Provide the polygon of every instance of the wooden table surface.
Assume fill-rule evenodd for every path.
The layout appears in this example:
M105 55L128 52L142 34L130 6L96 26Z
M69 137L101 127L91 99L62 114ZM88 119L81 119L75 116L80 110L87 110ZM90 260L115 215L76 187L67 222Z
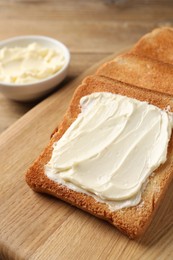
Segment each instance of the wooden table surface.
M70 50L72 59L68 76L66 82L73 79L96 62L102 59L112 53L120 47L124 48L134 43L144 34L156 27L166 25L173 25L173 0L153 0L149 1L143 0L139 1L123 0L116 1L106 0L86 0L19 0L0 0L0 40L15 36L21 35L34 34L45 35L56 38L66 44ZM0 93L0 134L40 101L29 103L21 103L8 100Z
M45 103L52 110L52 99L55 105L58 99L62 94L66 99L76 86L71 89L66 88L59 91L47 101L39 105L41 109L37 108L6 131L5 130L32 108L40 102L22 103L11 101L0 94L0 133L4 132L0 138L1 142L0 149L2 163L0 167L2 171L4 166L7 173L16 174L15 185L9 185L10 175L4 173L4 193L15 203L11 206L17 208L15 227L11 221L15 216L15 208L2 219L7 225L9 233L4 231L3 236L9 244L12 240L10 257L16 253L15 259L19 256L34 255L33 259L43 259L44 250L49 249L46 253L52 253L51 237L42 248L36 251L36 241L38 245L46 241L48 234L46 228L51 222L47 215L47 207L51 212L51 220L56 215L62 221L70 221L79 218L80 222L75 232L81 232L80 252L73 252L73 258L82 254L89 257L80 259L96 259L94 254L96 249L98 254L97 259L107 259L108 253L104 248L100 252L99 238L108 245L111 259L172 259L170 240L172 236L172 212L170 207L172 199L170 195L172 191L172 185L164 201L169 201L168 207L161 207L150 230L138 244L123 237L121 242L119 238L120 234L115 237L114 230L111 226L102 222L82 212L74 213L75 218L66 219L66 211L76 211L73 208L52 198L51 201L54 206L50 205L50 197L45 204L46 197L33 194L30 190L25 187L23 176L24 171L43 148L48 140L49 134L58 115L51 113L51 117L43 124L44 120L38 120L34 127L30 126L34 119L35 111L40 111L43 117L48 112L47 108L42 109ZM36 34L49 36L60 40L69 47L71 54L71 63L68 76L65 82L69 82L92 65L107 56L119 50L128 48L144 34L159 26L173 25L173 0L140 0L129 0L122 4L115 4L115 1L97 0L93 1L75 0L0 0L0 40L19 35ZM24 197L30 198L28 206L31 210L27 214L27 218L30 222L25 222L25 213L19 203L21 196L16 193L16 185L20 186ZM73 237L63 236L58 236L59 229L52 226L55 232L54 236L59 246L63 243L78 245ZM89 229L94 230L97 243L97 248L93 242L93 233L82 233L80 229L84 222L92 218L88 225ZM25 161L22 154L16 157L16 149L20 150L27 136L29 146L24 149ZM31 218L35 217L39 218L39 207L42 212L42 225L37 228L37 218L34 223ZM71 250L66 250L62 247L61 254L58 259L68 259L66 253L70 254ZM88 245L93 243L92 252L90 247L85 247L83 238L87 239ZM59 101L60 115L64 113L61 107L64 107L63 101ZM57 211L60 203L64 216ZM9 151L8 155L11 160L8 164L7 154L2 151ZM0 196L5 206L9 209L4 198ZM76 224L72 222L70 226L72 231ZM102 229L102 236L99 237L98 229ZM32 128L34 139L29 137ZM16 168L17 160L23 162ZM39 202L33 207L33 199ZM33 240L31 233L35 233L35 240ZM5 226L1 222L0 226L5 230ZM44 259L56 259L50 258L46 254ZM45 134L40 136L40 131ZM26 202L24 198L22 206ZM23 141L18 142L17 138ZM160 229L156 230L159 224ZM0 234L0 241L3 235ZM90 257L93 251L93 258ZM162 218L163 214L167 218ZM38 229L42 227L42 232ZM13 144L11 148L11 139ZM20 125L20 133L18 130ZM168 223L165 219L169 219Z

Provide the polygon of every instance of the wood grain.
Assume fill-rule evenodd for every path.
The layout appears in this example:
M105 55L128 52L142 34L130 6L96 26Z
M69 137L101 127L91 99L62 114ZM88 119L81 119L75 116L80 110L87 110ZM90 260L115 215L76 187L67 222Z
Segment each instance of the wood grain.
M0 0L0 40L19 35L36 34L49 36L58 39L66 44L69 48L72 54L71 67L69 73L69 80L77 76L96 62L123 47L126 47L134 43L144 34L159 26L168 25L173 25L173 1L169 0L152 0L148 1L144 0L127 0L122 4L117 4L112 0L89 0L87 1L77 0ZM29 104L13 102L8 100L0 94L0 134L24 114L41 101L39 101Z
M1 169L0 190L1 194L0 199L1 210L0 217L0 258L5 259L47 259L59 259L63 260L72 259L91 259L95 260L100 259L148 259L152 260L159 259L173 259L173 197L172 195L173 183L172 183L160 208L152 224L147 232L140 240L136 241L129 240L109 224L90 215L55 198L45 195L37 194L30 190L24 179L24 174L27 168L39 154L48 142L52 131L59 123L67 107L75 88L85 76L94 72L97 66L95 66L87 71L73 82L71 82L43 101L34 108L5 131L0 137L0 161Z

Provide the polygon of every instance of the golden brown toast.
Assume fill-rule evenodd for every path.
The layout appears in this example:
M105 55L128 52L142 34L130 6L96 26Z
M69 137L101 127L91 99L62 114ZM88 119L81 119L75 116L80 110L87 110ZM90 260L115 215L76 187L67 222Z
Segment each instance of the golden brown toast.
M156 91L173 95L173 65L157 61L149 58L136 55L129 53L120 55L113 60L104 64L100 67L96 73L98 75L117 80L143 88L150 89Z
M96 92L109 92L123 95L137 99L141 101L146 101L162 109L166 108L169 104L171 111L173 111L173 99L171 96L144 89L139 88L117 81L98 76L91 76L86 78L80 86L76 90L69 107L63 119L58 128L58 131L54 133L48 145L43 152L26 173L26 180L28 184L35 192L48 193L90 213L111 223L121 231L131 238L135 238L142 234L150 223L170 182L173 177L173 135L169 143L169 144L167 161L155 171L154 175L150 176L147 186L142 196L142 200L139 205L115 211L111 211L106 204L98 202L92 197L86 194L80 193L72 190L47 178L44 172L44 167L51 158L52 150L52 146L55 141L59 140L78 115L80 111L79 102L83 96Z
M150 58L167 63L173 64L173 29L170 27L165 27L161 28L158 28L149 33L145 35L137 42L133 48L132 47L131 53L136 54L140 56L144 56Z

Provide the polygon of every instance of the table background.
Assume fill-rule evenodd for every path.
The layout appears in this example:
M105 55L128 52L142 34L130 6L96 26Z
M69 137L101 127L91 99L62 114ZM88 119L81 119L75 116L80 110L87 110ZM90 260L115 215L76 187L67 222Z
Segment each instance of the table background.
M173 25L173 0L135 0L110 1L102 0L65 0L61 1L57 0L0 0L0 40L15 36L31 34L45 35L56 38L66 44L70 50L71 54L71 63L68 76L66 82L73 79L86 69L95 63L114 52L118 48L124 48L128 47L134 43L144 34L156 27L167 25ZM0 94L0 134L41 100L30 103L21 103L8 100Z
M15 121L40 102L21 103L8 100L0 94L0 153L0 167L1 171L0 188L1 192L0 201L1 208L0 221L0 254L3 259L58 259L62 260L73 259L138 259L142 260L159 259L173 259L173 224L173 202L172 193L173 187L172 183L160 208L147 232L137 243L128 239L110 225L80 210L52 197L40 195L32 192L26 185L24 178L24 174L31 163L40 153L48 142L51 133L64 113L73 91L85 75L79 77L75 83L70 82L82 72L98 61L115 52L117 53L129 47L134 43L144 34L159 26L173 25L173 1L159 1L149 0L134 1L130 0L118 5L114 1L66 0L61 1L55 0L34 1L10 0L0 0L0 40L18 35L35 34L45 35L56 38L65 43L70 49L72 57L68 78L61 86L61 90L40 104L13 125ZM86 73L93 73L94 68ZM66 82L70 83L64 86Z

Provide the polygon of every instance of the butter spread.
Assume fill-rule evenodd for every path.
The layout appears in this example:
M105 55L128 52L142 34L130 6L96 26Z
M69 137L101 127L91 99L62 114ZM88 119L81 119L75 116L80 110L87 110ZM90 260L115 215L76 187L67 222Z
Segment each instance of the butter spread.
M65 62L65 58L63 54L61 49L54 49L43 46L37 43L32 43L24 47L5 47L0 50L0 81L7 83L18 83L16 84L30 83L42 80L54 74L60 70L64 66Z
M54 147L51 159L45 168L45 174L51 179L69 187L75 190L89 194L100 201L108 204L110 208L117 209L132 206L138 204L141 199L141 194L147 182L148 176L162 164L166 161L168 143L171 135L173 118L172 114L153 105L123 96L105 92L98 92L82 97L80 101L81 112L59 141L54 143Z

